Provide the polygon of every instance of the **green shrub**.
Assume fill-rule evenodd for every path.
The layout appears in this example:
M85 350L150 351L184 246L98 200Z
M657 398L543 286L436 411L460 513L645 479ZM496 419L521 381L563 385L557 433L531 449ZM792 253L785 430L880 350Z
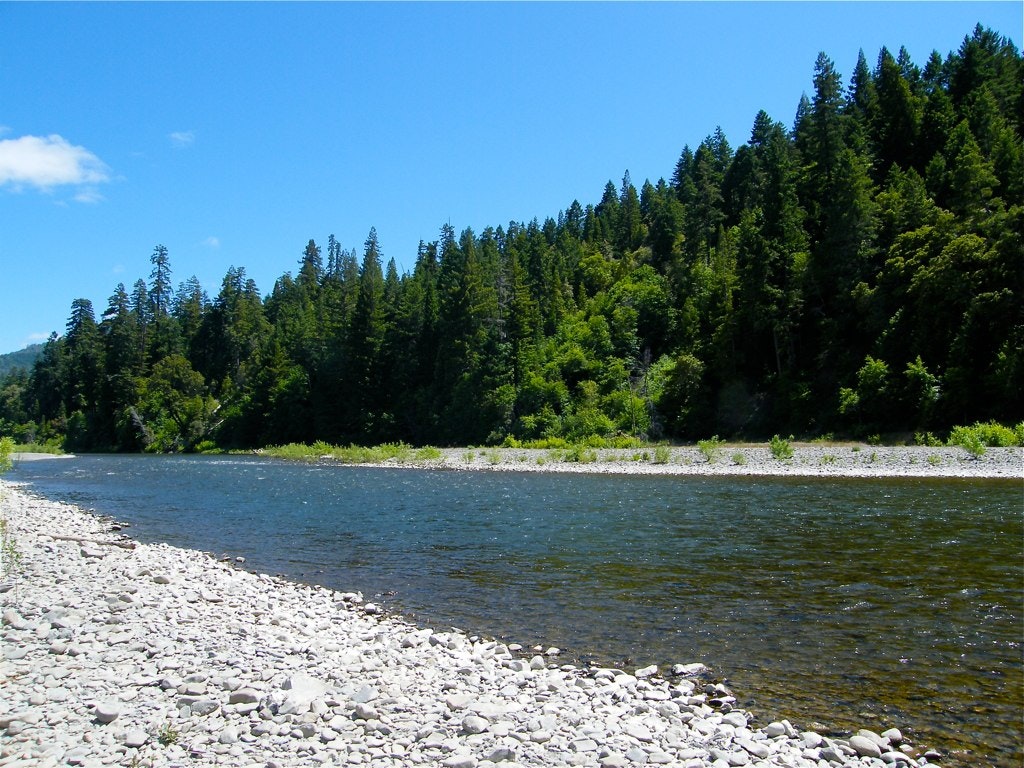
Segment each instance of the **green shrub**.
M732 455L732 460L735 465L742 466L746 464L746 456L741 452L737 452Z
M929 464L933 466L938 466L941 464L942 460L940 456L936 454L930 454L927 459Z
M443 454L440 449L432 446L425 446L415 451L415 460L420 461L436 461L441 459Z
M653 463L658 464L668 464L671 457L671 452L668 446L663 445L659 445L655 447Z
M787 460L793 457L793 449L791 445L792 435L787 439L780 438L778 433L771 438L769 445L772 456L777 460Z
M561 457L562 461L573 463L592 463L597 461L597 455L596 451L582 444L574 444L564 451Z
M982 440L978 430L971 427L957 427L951 432L948 443L952 446L960 446L974 459L979 459L986 451L986 445Z
M983 444L989 447L1012 447L1018 444L1018 440L1015 431L994 421L986 423L978 423L974 425L973 429Z
M934 447L940 447L944 444L933 433L929 432L917 432L914 436L915 444L919 446Z
M708 463L713 463L724 443L716 434L708 439L698 441L697 445L700 452L705 458Z
M829 465L834 464L837 460L837 456L830 454L826 454L821 457L821 463L824 465Z

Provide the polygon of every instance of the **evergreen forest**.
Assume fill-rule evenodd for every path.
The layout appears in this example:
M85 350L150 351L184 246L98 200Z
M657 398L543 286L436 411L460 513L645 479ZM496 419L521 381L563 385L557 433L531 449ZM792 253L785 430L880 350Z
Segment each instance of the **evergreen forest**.
M635 185L628 172L590 204L572 203L550 218L458 232L448 223L418 248L413 269L400 274L371 227L360 252L336 241L297 243L291 266L264 296L242 266L230 268L213 297L193 277L174 285L171 253L159 244L150 255L148 279L118 285L98 313L89 298L74 299L64 335L53 334L32 367L0 378L0 433L28 442L60 441L71 450L159 451L257 447L290 443L464 445L629 438L691 441L714 435L754 439L773 434L860 436L950 430L954 425L989 420L1015 424L1024 416L1024 60L1012 41L978 25L955 52L915 64L905 51L881 50L872 65L862 52L847 82L824 52L813 65L813 92L800 97L791 128L758 111L746 141L734 148L720 129L665 164L668 177Z

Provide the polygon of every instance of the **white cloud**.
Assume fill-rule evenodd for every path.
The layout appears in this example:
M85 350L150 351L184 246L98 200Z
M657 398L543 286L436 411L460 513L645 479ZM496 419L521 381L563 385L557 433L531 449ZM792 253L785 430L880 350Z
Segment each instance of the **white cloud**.
M220 248L220 241L218 237L214 236L209 236L202 241L202 244L208 247L213 248Z
M55 186L97 184L109 181L109 169L98 157L83 147L73 145L59 135L53 134L45 137L27 135L13 139L0 139L0 186L9 185L17 189L24 185L29 185L41 190L49 190Z
M195 133L192 131L177 131L169 134L170 141L175 148L183 148L191 146L195 141Z

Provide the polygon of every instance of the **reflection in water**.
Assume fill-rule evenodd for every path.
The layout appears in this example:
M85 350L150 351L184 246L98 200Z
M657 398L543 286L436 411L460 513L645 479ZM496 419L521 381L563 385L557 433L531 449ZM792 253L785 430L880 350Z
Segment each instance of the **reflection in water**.
M314 467L249 459L197 457L85 457L21 465L12 479L31 482L37 490L130 522L135 537L246 557L246 566L380 597L397 610L435 626L454 625L523 642L559 645L588 660L618 665L702 661L731 680L743 704L761 715L841 728L898 725L931 746L972 751L963 764L1021 764L1020 704L1024 697L1021 651L1022 516L1018 484L1002 482L573 476Z

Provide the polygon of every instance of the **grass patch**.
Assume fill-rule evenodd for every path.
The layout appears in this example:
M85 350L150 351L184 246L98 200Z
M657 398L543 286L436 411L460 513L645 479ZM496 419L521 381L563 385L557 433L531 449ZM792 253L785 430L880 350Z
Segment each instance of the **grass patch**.
M12 444L12 452L27 453L39 453L57 455L63 455L65 452L60 441L52 440L45 443L39 443L33 442L22 444Z
M596 450L585 445L580 444L576 444L571 446L562 453L560 457L562 461L572 463L591 463L596 462L598 458Z
M705 458L708 463L713 463L719 454L724 442L716 435L704 440L698 441L697 446L699 451Z
M671 458L671 451L669 447L665 445L657 445L654 451L653 463L658 464L668 464Z

